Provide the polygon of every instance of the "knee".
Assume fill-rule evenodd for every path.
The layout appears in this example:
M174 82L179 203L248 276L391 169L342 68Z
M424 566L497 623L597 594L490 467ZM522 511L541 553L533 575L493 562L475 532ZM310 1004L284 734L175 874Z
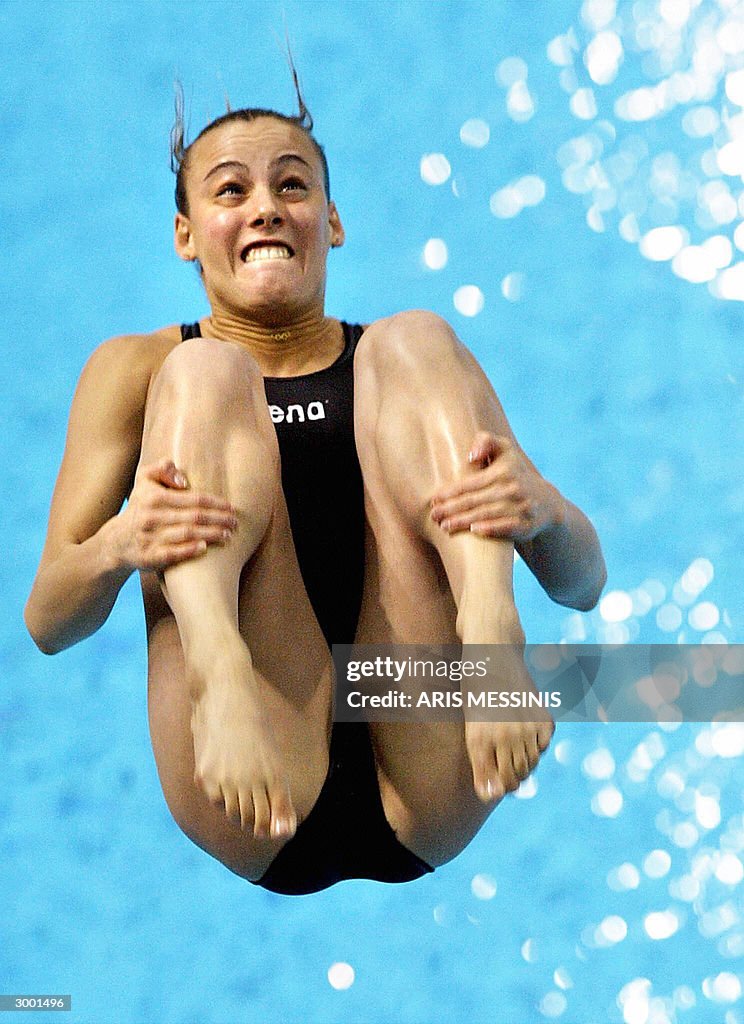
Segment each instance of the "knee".
M360 342L355 361L355 369L362 374L371 369L378 372L393 373L397 375L414 373L418 376L430 370L440 374L449 360L460 358L466 351L449 324L442 317L424 310L413 310L400 313L376 322L366 330Z
M257 363L249 353L235 344L211 339L195 338L183 342L173 348L164 361L157 375L156 382L159 387L166 386L177 391L194 391L201 396L212 394L222 400L238 388L243 390L247 384L251 386L262 385L262 376Z

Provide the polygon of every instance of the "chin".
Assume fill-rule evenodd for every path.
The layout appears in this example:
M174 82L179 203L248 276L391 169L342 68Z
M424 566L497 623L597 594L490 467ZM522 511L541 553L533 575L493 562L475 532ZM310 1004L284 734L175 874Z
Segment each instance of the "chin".
M297 295L277 292L273 294L262 294L258 296L253 295L244 297L243 308L248 316L257 316L263 320L269 319L282 321L303 308L303 304Z

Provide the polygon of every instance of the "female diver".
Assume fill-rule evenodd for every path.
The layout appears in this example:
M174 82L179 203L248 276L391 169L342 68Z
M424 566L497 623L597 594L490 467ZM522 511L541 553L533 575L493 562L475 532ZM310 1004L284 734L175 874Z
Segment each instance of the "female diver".
M181 260L197 262L211 311L201 322L107 340L91 355L77 386L42 559L25 612L28 627L40 650L52 654L90 635L106 621L124 581L137 569L141 576L148 634L148 704L152 743L165 798L177 823L191 839L237 874L279 893L315 892L347 877L408 881L455 857L471 840L500 799L532 772L554 729L546 712L535 722L381 722L334 724L330 643L482 643L506 645L504 688L531 686L520 655L524 640L512 593L514 546L553 599L579 609L594 607L606 574L597 536L586 517L541 476L520 449L486 377L443 319L426 312L404 312L361 328L324 314L327 250L344 242L344 228L330 194L327 163L298 87L298 117L260 109L235 110L213 121L186 147L180 111L173 131L176 186L175 248Z

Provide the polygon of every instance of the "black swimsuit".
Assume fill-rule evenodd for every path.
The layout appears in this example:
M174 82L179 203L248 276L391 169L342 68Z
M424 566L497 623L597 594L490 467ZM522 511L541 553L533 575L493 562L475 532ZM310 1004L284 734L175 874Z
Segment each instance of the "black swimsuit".
M264 378L266 397L279 442L283 486L298 560L306 590L328 645L353 642L360 607L364 576L364 520L362 479L354 442L353 401L353 358L363 327L343 323L345 350L329 368L292 378ZM384 815L367 723L336 723L332 726L328 775L314 807L256 884L275 892L291 895L313 893L345 879L364 878L389 882L407 882L434 870L400 843ZM202 336L198 323L181 326L182 340Z

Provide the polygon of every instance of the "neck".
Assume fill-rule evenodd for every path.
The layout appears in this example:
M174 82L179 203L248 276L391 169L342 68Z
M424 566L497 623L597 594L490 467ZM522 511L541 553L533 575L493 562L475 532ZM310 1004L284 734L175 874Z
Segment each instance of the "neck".
M213 311L206 321L206 334L217 339L235 342L246 347L256 360L264 376L287 377L312 372L330 365L341 353L343 346L343 335L338 321L315 311L283 323L269 324L252 321L223 312Z

